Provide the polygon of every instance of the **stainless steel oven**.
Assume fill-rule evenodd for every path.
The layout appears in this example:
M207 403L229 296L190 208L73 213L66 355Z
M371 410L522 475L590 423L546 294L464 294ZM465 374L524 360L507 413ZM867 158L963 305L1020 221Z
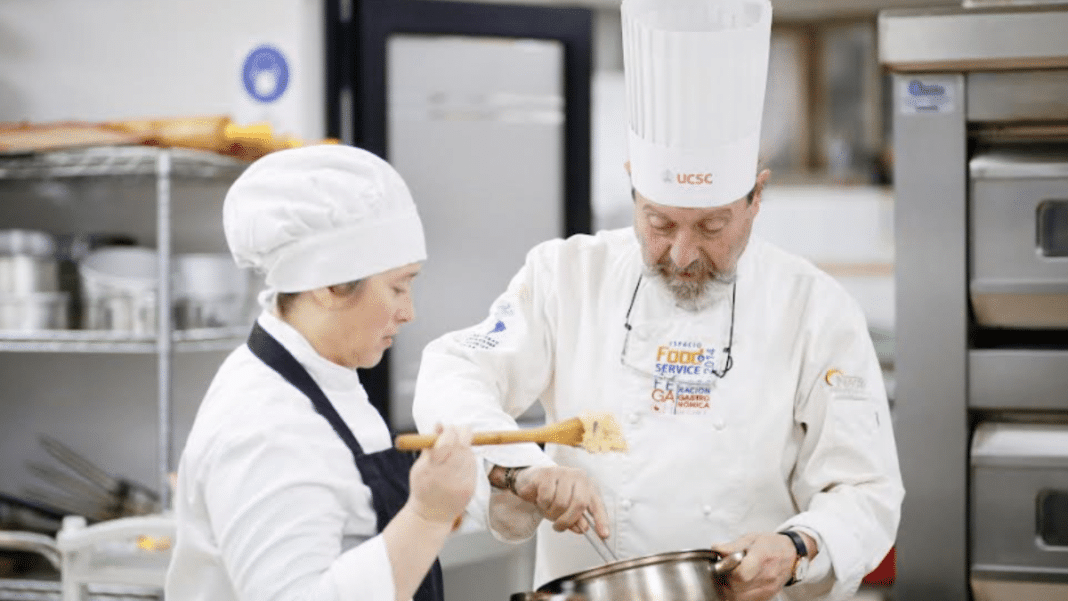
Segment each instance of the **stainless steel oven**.
M995 601L1068 599L1068 33L1068 7L1064 3L1017 5L885 11L879 17L880 58L892 77L896 258L896 371L895 428L906 494L898 540L894 598Z
M1037 329L1048 328L1068 328L1068 145L1018 141L982 145L977 148L969 162L969 240L970 297L977 324L984 327Z
M971 448L970 521L972 545L971 556L971 583L977 601L1010 599L1014 601L1068 599L1068 424L986 422L976 427Z

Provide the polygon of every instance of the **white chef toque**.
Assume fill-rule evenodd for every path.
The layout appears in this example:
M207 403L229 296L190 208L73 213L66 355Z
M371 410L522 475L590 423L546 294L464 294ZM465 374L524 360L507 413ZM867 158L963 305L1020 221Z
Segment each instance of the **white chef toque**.
M746 195L755 184L768 64L772 7L769 0L623 0L621 7L631 180L636 190L655 203L683 207L714 207L732 202Z
M319 145L275 152L256 161L233 183L225 198L223 210L224 232L232 254L239 267L251 267L265 274L267 286L278 292L298 292L352 281L426 259L423 228L410 193L402 178L388 163L368 151L344 145Z

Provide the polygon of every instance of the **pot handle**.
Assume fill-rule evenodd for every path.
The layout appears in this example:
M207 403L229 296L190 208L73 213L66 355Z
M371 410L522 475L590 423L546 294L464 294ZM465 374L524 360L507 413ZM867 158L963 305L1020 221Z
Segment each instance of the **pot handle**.
M714 575L719 576L731 571L737 567L741 562L745 555L745 551L741 550L726 556L713 564L712 569Z

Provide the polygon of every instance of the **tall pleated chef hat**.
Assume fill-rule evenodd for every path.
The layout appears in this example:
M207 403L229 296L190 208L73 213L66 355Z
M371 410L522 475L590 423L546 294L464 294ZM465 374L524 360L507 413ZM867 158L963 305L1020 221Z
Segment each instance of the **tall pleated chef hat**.
M253 268L264 274L267 286L278 292L297 292L358 280L384 271L427 259L422 225L408 187L391 165L368 151L344 145L318 145L280 151L267 155L250 165L232 185L225 198L223 210L224 231L231 253L239 266Z
M772 7L769 0L623 0L621 7L631 180L636 190L655 203L683 207L716 207L744 197L755 184L768 64Z

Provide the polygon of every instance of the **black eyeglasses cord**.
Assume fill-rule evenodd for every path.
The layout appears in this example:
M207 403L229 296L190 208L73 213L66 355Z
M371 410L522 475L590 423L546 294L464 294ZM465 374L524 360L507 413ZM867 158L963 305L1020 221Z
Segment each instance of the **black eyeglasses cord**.
M732 355L733 337L733 332L735 320L735 307L736 301L737 279L732 285L731 314L728 344L726 347L727 358L721 374L716 375L721 378L731 369L733 361ZM624 324L628 338L632 327L629 320L643 276L639 275L625 318ZM623 345L626 346L626 340Z

